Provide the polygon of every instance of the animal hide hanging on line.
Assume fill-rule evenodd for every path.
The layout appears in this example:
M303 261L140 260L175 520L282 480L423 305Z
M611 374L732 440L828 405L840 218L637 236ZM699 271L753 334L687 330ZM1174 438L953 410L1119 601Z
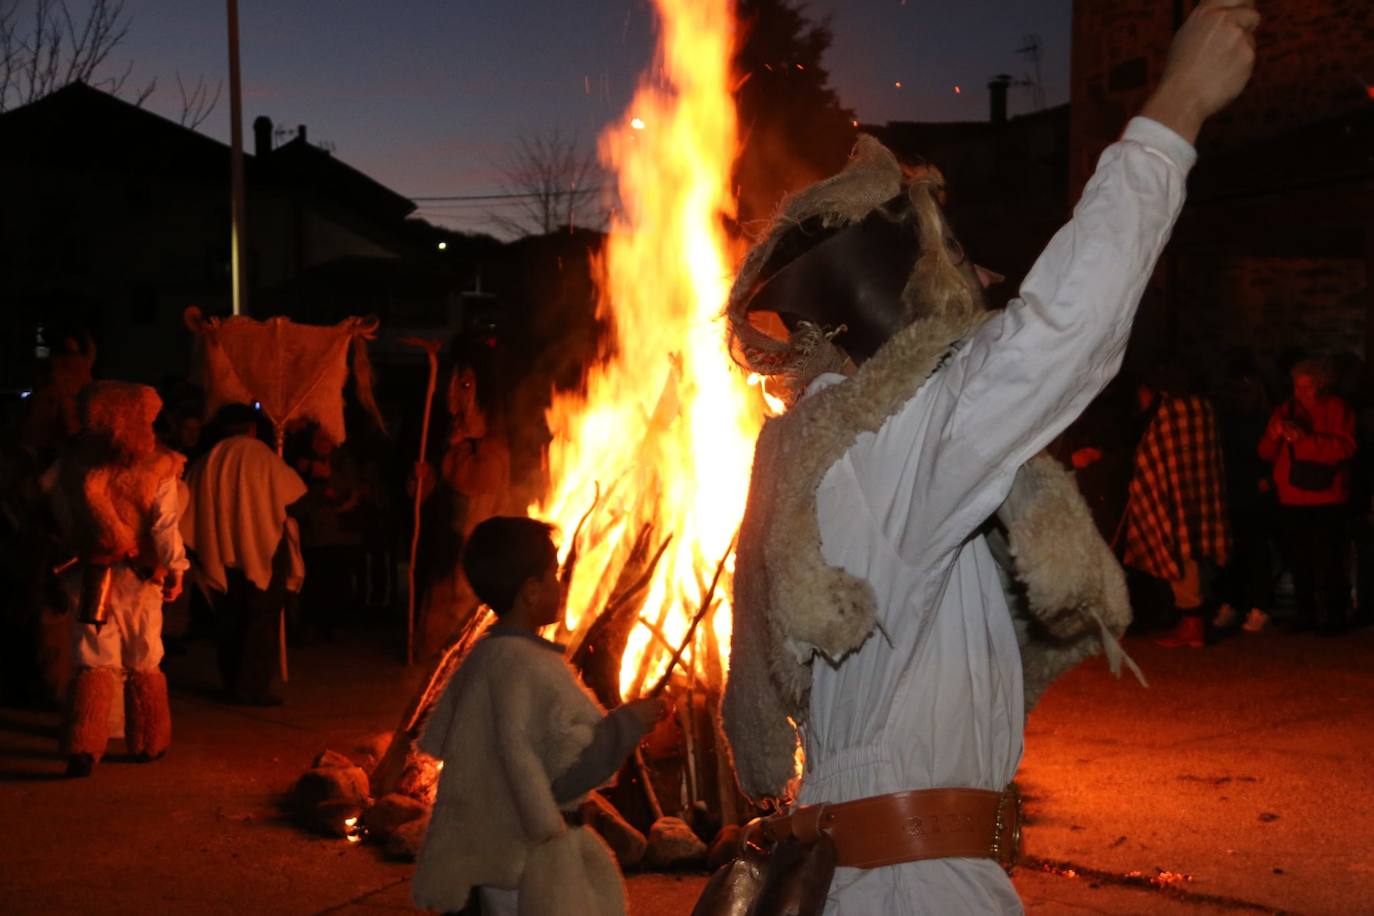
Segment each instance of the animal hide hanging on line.
M262 412L280 432L291 420L314 420L337 445L345 440L344 411L344 387L348 379L350 343L353 355L352 368L355 394L359 403L381 430L386 431L372 392L372 373L365 342L375 337L377 319L352 317L332 326L303 325L279 316L260 321L242 316L205 318L197 307L185 311L185 323L198 339L193 376L206 393L206 418L212 417L221 407L233 403L260 403Z

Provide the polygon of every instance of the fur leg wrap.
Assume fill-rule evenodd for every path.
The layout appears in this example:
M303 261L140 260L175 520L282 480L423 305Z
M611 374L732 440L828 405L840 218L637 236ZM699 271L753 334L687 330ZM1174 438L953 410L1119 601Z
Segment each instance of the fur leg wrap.
M153 760L166 752L171 740L171 722L166 678L161 670L154 668L149 670L130 673L125 693L126 744L131 754Z
M97 763L104 753L110 729L110 713L120 685L117 672L112 667L80 668L73 679L67 693L62 736L62 751L64 755L90 754Z

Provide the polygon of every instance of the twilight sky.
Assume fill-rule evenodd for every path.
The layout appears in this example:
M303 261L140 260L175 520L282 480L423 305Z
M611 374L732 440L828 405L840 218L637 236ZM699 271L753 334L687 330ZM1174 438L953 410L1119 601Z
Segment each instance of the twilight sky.
M646 0L240 0L245 136L255 116L265 114L281 127L307 124L311 141L331 143L338 157L406 196L466 195L499 192L500 175L494 165L520 132L537 133L555 125L577 133L590 146L603 124L620 117L654 48L654 10ZM1042 38L1042 79L1049 105L1067 98L1070 0L813 0L805 5L812 18L831 15L835 40L827 59L832 86L863 121L986 119L988 78L998 73L1028 74L1029 59L1016 53L1030 33ZM227 76L225 5L221 0L125 0L132 28L113 59L118 66L134 61L133 85L157 76L159 86L147 106L173 119L181 110L175 74L190 84L203 75L212 83ZM421 215L450 227L482 232L490 202L430 205ZM219 105L200 130L228 140L228 80ZM1011 113L1028 109L1029 93L1013 89Z

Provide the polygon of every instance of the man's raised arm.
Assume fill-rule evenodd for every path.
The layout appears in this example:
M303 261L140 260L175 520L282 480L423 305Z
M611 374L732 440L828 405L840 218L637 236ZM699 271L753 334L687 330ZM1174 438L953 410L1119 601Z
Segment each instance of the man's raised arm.
M1136 309L1182 205L1186 175L1196 156L1192 146L1203 121L1234 99L1246 84L1254 64L1253 32L1259 20L1251 0L1204 0L1175 36L1161 82L1121 140L1105 151L1070 221L1054 237L1027 276L1018 299L980 329L940 376L941 389L920 407L928 422L895 425L910 429L919 440L903 442L901 432L886 436L875 459L892 466L882 479L908 478L906 492L920 501L924 535L948 546L967 536L958 507L975 505L989 514L1003 498L1016 469L1044 447L1076 418L1119 369ZM938 463L921 456L934 447L941 453ZM908 541L913 532L901 532L899 540Z

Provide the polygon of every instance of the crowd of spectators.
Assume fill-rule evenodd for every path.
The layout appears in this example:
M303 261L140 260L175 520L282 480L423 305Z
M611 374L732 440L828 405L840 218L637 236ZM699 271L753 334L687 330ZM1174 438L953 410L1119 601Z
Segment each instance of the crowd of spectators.
M1160 361L1139 376L1119 379L1057 444L1057 453L1074 468L1099 525L1122 558L1130 576L1139 628L1170 631L1157 638L1165 646L1199 647L1237 630L1255 634L1280 622L1285 630L1337 635L1374 619L1374 527L1371 523L1371 413L1363 395L1363 365L1352 356L1339 360L1290 354L1272 377L1245 354L1234 354L1213 385L1172 361Z
M411 505L419 478L427 532L418 580L421 611L437 581L451 579L463 538L476 522L502 505L502 494L478 493L492 475L474 473L473 456L504 455L499 419L488 422L474 396L479 374L455 345L443 367L445 385L435 400L431 452L419 465L349 404L346 442L335 442L317 423L297 422L278 432L254 404L227 404L207 418L203 391L184 379L168 379L156 388L163 404L155 428L160 445L187 457L180 489L180 534L191 562L184 589L163 607L161 634L169 655L184 655L195 641L214 642L220 685L228 702L253 705L281 704L288 649L330 641L340 627L384 626L383 639L398 648L406 602L404 560L410 541ZM71 536L52 515L51 485L65 448L82 434L76 399L93 377L94 349L78 328L52 335L57 342L31 392L6 402L0 457L0 583L10 597L1 620L0 694L8 702L60 702L71 675L74 600L53 571L69 559ZM446 606L419 620L420 632L432 637L422 656L441 647L461 621L462 612ZM402 439L416 439L409 416L400 419Z

